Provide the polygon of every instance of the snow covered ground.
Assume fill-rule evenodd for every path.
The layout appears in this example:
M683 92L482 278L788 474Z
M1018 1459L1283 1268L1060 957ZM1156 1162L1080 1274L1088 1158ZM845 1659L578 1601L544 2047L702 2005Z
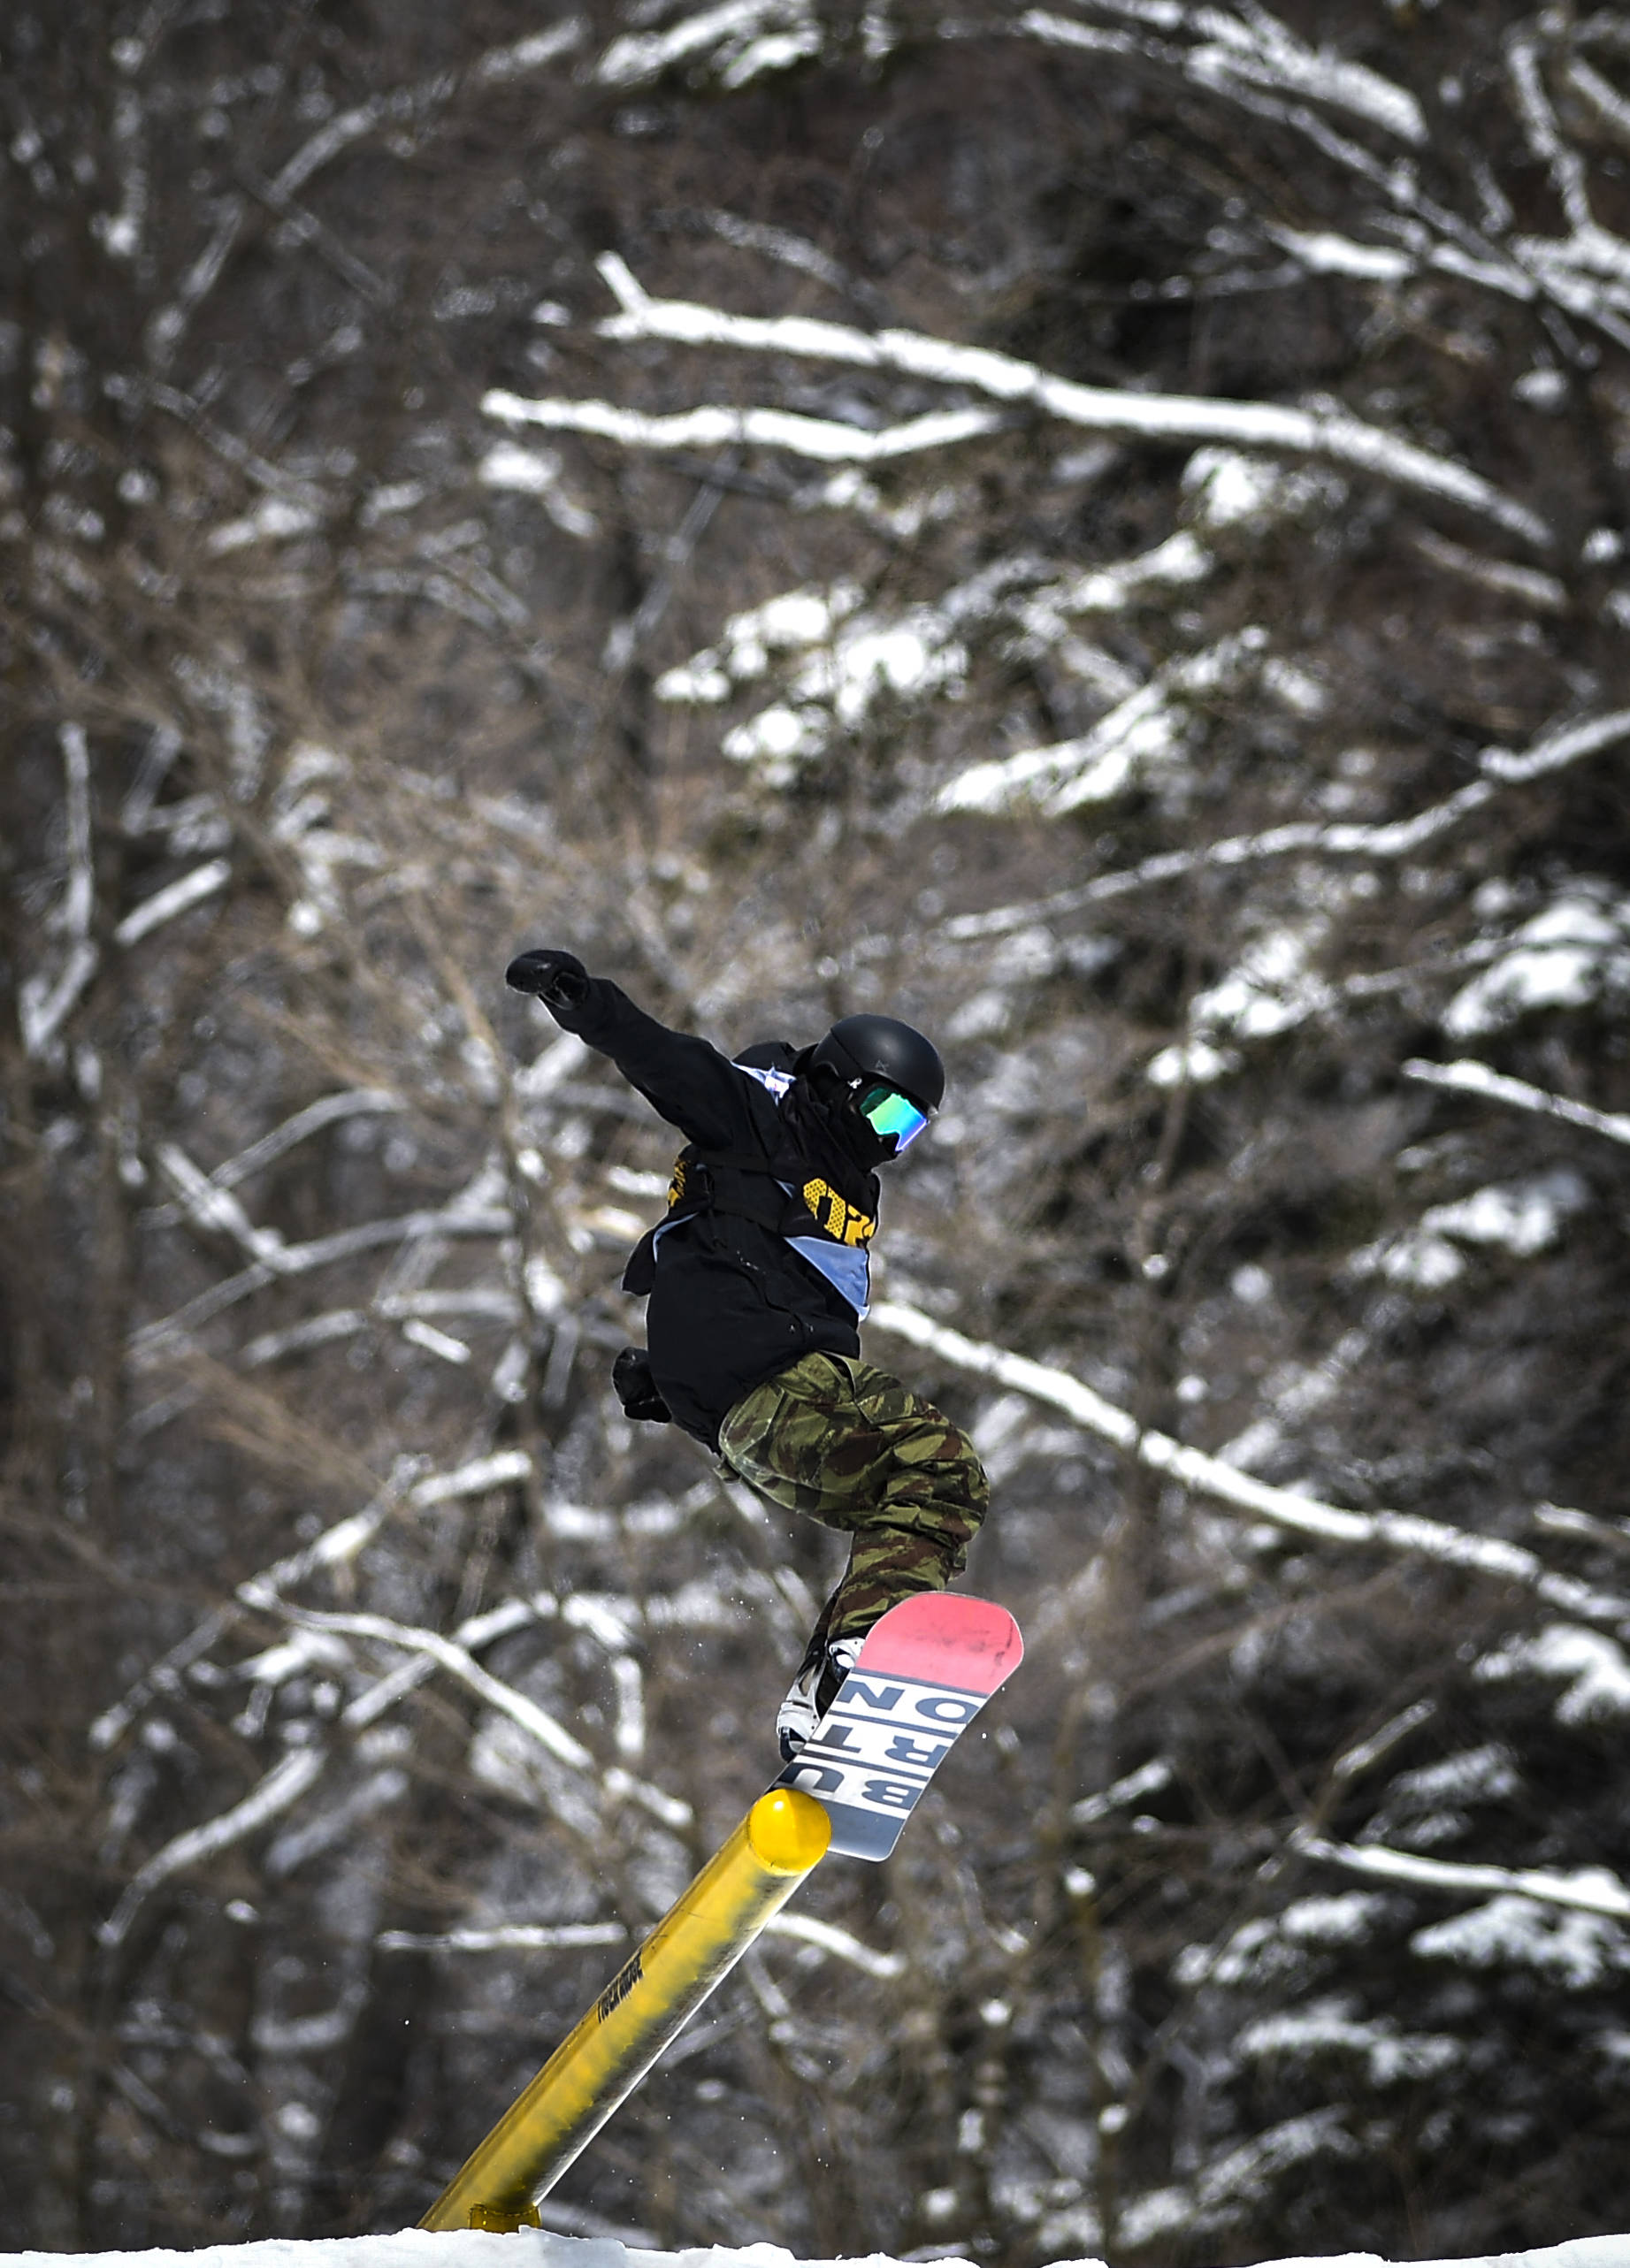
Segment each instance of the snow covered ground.
M236 2246L208 2247L183 2254L157 2249L137 2253L106 2252L80 2256L31 2251L7 2257L31 2268L67 2268L75 2258L96 2261L103 2268L123 2261L142 2262L148 2268L184 2258L191 2268L792 2268L793 2255L772 2243L692 2249L674 2254L636 2249L612 2239L584 2239L534 2230L503 2235L468 2233L439 2235L413 2229L395 2234L303 2241L275 2239ZM1583 2238L1543 2249L1481 2257L1458 2268L1629 2268L1630 2235ZM1391 2268L1371 2253L1320 2257L1316 2268ZM896 2268L881 2254L849 2263L849 2268ZM1300 2258L1264 2264L1266 2268L1305 2268ZM1426 2264L1426 2268L1457 2268L1448 2263ZM823 2262L805 2268L837 2268Z

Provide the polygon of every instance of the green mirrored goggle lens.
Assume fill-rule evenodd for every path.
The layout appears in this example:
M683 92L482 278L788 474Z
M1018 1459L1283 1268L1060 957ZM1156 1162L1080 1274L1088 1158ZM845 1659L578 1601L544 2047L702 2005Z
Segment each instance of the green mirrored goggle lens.
M884 1084L866 1088L860 1097L859 1107L862 1116L880 1139L894 1138L896 1157L903 1151L929 1124L928 1116L903 1095Z

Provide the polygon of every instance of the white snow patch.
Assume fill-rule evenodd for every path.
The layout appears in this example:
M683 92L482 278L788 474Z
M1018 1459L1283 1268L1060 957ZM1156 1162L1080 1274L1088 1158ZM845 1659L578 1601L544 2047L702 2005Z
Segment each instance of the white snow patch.
M1444 1033L1459 1041L1504 1028L1533 1010L1588 1006L1608 995L1630 991L1630 902L1585 884L1576 884L1517 930L1506 951L1451 998L1440 1020Z
M1251 2060L1277 2057L1305 2058L1331 2054L1358 2055L1366 2060L1370 2084L1379 2087L1432 2076L1451 2067L1465 2052L1459 2042L1446 2035L1400 2034L1386 2021L1355 2019L1352 2001L1341 1997L1327 1997L1279 2012L1247 2026L1238 2037L1239 2052Z
M1164 1088L1212 1083L1240 1068L1243 1059L1236 1050L1218 1047L1204 1038L1173 1044L1159 1051L1147 1066L1145 1075L1153 1085Z
M1252 1919L1217 1948L1199 1944L1185 1948L1173 1965L1173 1978L1179 1985L1190 1986L1209 1981L1226 1987L1257 1984L1304 1972L1308 1952L1325 1947L1348 1947L1364 1943L1388 1909L1389 1901L1381 1894L1354 1891L1299 1899L1275 1916Z
M797 653L830 642L839 624L854 614L863 596L858 585L846 578L823 590L807 586L781 593L759 607L727 618L718 647L700 649L688 662L664 674L655 683L656 698L669 702L713 704L727 699L734 687L764 676L774 655Z
M1036 810L1054 816L1113 798L1144 783L1177 786L1196 714L1210 697L1238 691L1256 671L1267 633L1251 627L1200 653L1168 662L1145 685L1122 701L1084 736L974 765L947 782L935 798L938 811L1019 812Z
M822 47L821 30L810 20L793 32L769 35L747 43L720 72L721 84L732 90L769 72L791 68L799 62L819 54Z
M1214 986L1196 996L1190 1005L1190 1020L1200 1032L1223 1032L1245 1039L1274 1036L1295 1027L1330 1002L1330 987L1310 973L1310 937L1306 933L1282 928L1264 934L1247 948L1239 963Z
M1316 673L1301 664L1278 657L1271 657L1263 664L1262 681L1265 689L1296 715L1307 722L1321 717L1328 708L1328 691Z
M1400 281L1416 272L1414 259L1397 248L1361 243L1330 232L1300 232L1286 227L1272 229L1273 237L1312 272L1345 275L1376 281Z
M1473 1823L1462 1806L1504 1802L1519 1794L1522 1782L1511 1753L1498 1743L1489 1743L1397 1775L1389 1785L1383 1804L1363 1831L1358 1848L1399 1841L1416 1851L1460 1840Z
M1181 481L1191 524L1209 534L1222 535L1243 530L1264 531L1277 522L1304 518L1317 511L1335 509L1345 498L1346 484L1330 471L1302 470L1222 447L1208 447L1195 453L1185 464Z
M1213 554L1188 529L1181 530L1149 551L1110 565L1089 570L1053 592L1054 600L1066 613L1111 612L1125 609L1144 592L1190 586L1205 579L1217 565Z
M220 555L261 541L284 539L311 531L320 525L323 515L314 507L274 496L266 498L252 513L218 526L206 538L205 550Z
M1473 1675L1487 1681L1503 1681L1527 1676L1565 1680L1566 1686L1554 1711L1558 1722L1574 1726L1630 1716L1630 1661L1618 1642L1600 1633L1569 1624L1550 1624L1534 1638L1515 1638L1478 1662Z
M815 713L796 711L778 703L725 736L722 744L723 752L733 761L761 766L769 785L789 785L800 761L818 755L825 748L827 737L823 720Z
M210 860L156 892L138 905L115 926L114 942L127 948L160 925L224 890L231 878L231 864L226 858Z
M1323 932L1317 923L1298 929L1287 927L1266 932L1247 945L1236 966L1208 989L1196 995L1189 1005L1189 1037L1160 1050L1146 1066L1145 1076L1158 1086L1207 1083L1238 1069L1242 1059L1226 1041L1268 1038L1289 1030L1330 1004L1335 997L1331 988L1312 970L1312 951Z
M711 650L704 650L689 662L666 671L656 681L654 690L657 698L667 702L691 705L711 705L726 701L732 690L731 681Z
M825 751L834 729L857 730L884 695L914 701L934 693L960 696L968 659L945 609L915 607L892 620L856 612L861 595L853 584L839 583L825 592L807 590L789 592L727 622L721 645L693 655L689 663L659 679L655 691L663 699L698 702L722 701L738 685L767 674L773 654L806 654L786 684L784 697L724 736L721 749L733 761L759 765L767 785L787 786L800 765Z
M1358 1249L1349 1263L1350 1272L1357 1277L1379 1276L1390 1282L1427 1293L1443 1289L1463 1275L1465 1264L1460 1253L1446 1240L1416 1232Z
M1012 757L982 762L965 770L942 790L937 802L941 811L1006 812L1027 801L1056 811L1107 800L1133 784L1142 774L1172 759L1183 745L1183 727L1158 688L1151 685L1119 705L1097 728L1079 739L1019 751Z
M1067 948L1048 928L1037 923L999 941L987 961L985 973L991 981L964 1002L945 1027L947 1036L957 1042L995 1036L1006 1028L1030 988L1065 966Z
M868 526L899 541L911 541L926 527L953 517L968 500L965 489L945 484L892 508L877 486L853 466L839 470L793 500L800 509L853 510Z
M312 2240L279 2238L193 2249L74 2253L26 2251L8 2256L13 2268L801 2268L789 2250L767 2242L658 2252L608 2237L579 2238L537 2229L499 2235L469 2231L442 2234L411 2229L386 2234ZM1249 2195L1253 2182L1322 2153L1351 2155L1353 2146L1335 2111L1325 2110L1284 2123L1207 2167L1192 2186L1147 2192L1130 2200L1122 2216L1122 2235L1129 2246L1189 2226L1235 2196ZM1630 2268L1630 2236L1579 2238L1549 2249L1411 2264L1411 2268ZM1321 2256L1316 2268L1390 2268L1374 2254ZM841 2264L841 2268L899 2268L886 2256L876 2254ZM1264 2264L1264 2268L1315 2268L1314 2263L1297 2258ZM1614 2034L1596 2035L1607 2052L1623 2054ZM840 2268L837 2262L817 2262L806 2268Z
M1569 1989L1587 1989L1630 1967L1630 1943L1621 1927L1603 1916L1545 1905L1522 1897L1507 1893L1472 1911L1417 1932L1410 1941L1412 1950L1424 1959L1442 1959L1474 1969L1529 1968ZM1600 1869L1582 1869L1573 1878L1583 1886L1596 1879L1616 1886L1616 1879Z
M1069 1820L1074 1826L1088 1825L1107 1816L1116 1809L1131 1805L1142 1797L1156 1793L1168 1786L1175 1775L1171 1760L1159 1756L1095 1795L1082 1799L1070 1806Z
M1511 395L1528 406L1548 413L1560 410L1566 401L1568 388L1567 380L1561 371L1550 366L1536 366L1520 376L1511 386Z
M415 508L430 493L426 485L415 479L379 485L372 491L363 504L359 516L364 526L373 526L385 518Z
M1519 1256L1527 1256L1554 1243L1563 1219L1588 1205L1589 1191L1579 1174L1564 1167L1520 1182L1487 1187L1461 1201L1431 1209L1423 1218L1424 1226L1472 1243L1501 1246Z
M563 531L584 540L598 533L599 523L593 513L572 500L561 487L562 462L554 451L527 448L515 443L502 442L490 448L481 460L478 474L484 485L535 495L541 500L549 516Z
M1554 1244L1566 1219L1586 1209L1592 1201L1588 1185L1570 1168L1560 1168L1516 1182L1488 1186L1463 1199L1429 1209L1413 1228L1358 1250L1348 1264L1350 1272L1357 1278L1372 1277L1424 1291L1441 1289L1464 1274L1465 1262L1458 1243L1502 1248L1518 1257L1529 1257Z
M960 688L968 660L961 644L945 635L948 627L933 609L924 607L889 623L861 620L838 635L827 654L816 656L794 684L794 694L829 699L839 722L851 729L860 723L879 695L886 691L906 696Z
M295 1630L280 1643L237 1664L234 1675L252 1683L274 1687L310 1670L325 1669L347 1672L354 1666L351 1648L341 1639L323 1631Z
M701 57L708 49L722 85L733 88L769 70L786 67L821 50L820 29L808 8L799 0L726 0L723 4L685 17L664 33L629 34L610 43L593 73L603 84L629 87L649 81L677 63Z
M1519 1794L1521 1783L1511 1753L1502 1744L1491 1743L1398 1775L1387 1791L1387 1809L1393 1813L1451 1803L1501 1800Z
M1139 2249L1163 2235L1218 2229L1238 2218L1249 2202L1259 2199L1264 2186L1280 2174L1321 2156L1352 2157L1359 2148L1347 2130L1341 2107L1330 2106L1281 2123L1213 2162L1187 2188L1175 2185L1130 2199L1122 2209L1120 2226L1122 2242L1129 2249ZM1346 2268L1355 2268L1364 2256L1351 2256ZM1323 2262L1320 2268L1343 2268L1343 2263Z
M949 446L999 430L1002 421L1000 411L977 408L930 412L882 430L763 407L704 404L667 415L648 415L594 399L529 398L495 388L482 398L483 414L509 423L594 434L631 448L767 447L830 463L879 462ZM794 500L804 506L821 502L818 490ZM613 255L601 260L602 273L616 268Z
M1348 111L1418 147L1427 141L1427 127L1418 102L1409 91L1366 66L1343 58L1329 47L1308 48L1264 9L1249 27L1219 11L1202 11L1199 20L1211 40L1190 50L1185 61L1188 76L1231 92L1229 81L1238 79L1277 91L1300 94Z
M96 215L93 220L93 230L111 256L120 260L133 258L140 244L140 228L136 218L127 212L115 215Z

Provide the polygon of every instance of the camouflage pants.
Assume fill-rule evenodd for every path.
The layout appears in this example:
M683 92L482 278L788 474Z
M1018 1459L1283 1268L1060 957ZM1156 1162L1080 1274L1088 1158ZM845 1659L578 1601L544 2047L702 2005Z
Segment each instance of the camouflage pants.
M861 1636L892 1606L917 1591L943 1590L961 1569L988 1504L988 1483L972 1443L944 1415L886 1373L856 1358L817 1351L805 1355L747 1394L727 1415L719 1435L723 1462L769 1501L854 1537L847 1569L819 1618L806 1660L828 1638Z

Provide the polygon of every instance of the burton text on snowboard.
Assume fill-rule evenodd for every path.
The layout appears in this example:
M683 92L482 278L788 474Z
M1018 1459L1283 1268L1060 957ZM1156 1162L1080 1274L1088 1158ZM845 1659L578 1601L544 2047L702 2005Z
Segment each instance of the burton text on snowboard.
M916 1594L889 1610L868 1633L855 1663L815 1734L773 1784L803 1791L815 1798L832 1819L831 1852L879 1861L891 1854L907 1819L958 1736L1021 1661L1023 1645L1014 1619L999 1605L948 1591Z

